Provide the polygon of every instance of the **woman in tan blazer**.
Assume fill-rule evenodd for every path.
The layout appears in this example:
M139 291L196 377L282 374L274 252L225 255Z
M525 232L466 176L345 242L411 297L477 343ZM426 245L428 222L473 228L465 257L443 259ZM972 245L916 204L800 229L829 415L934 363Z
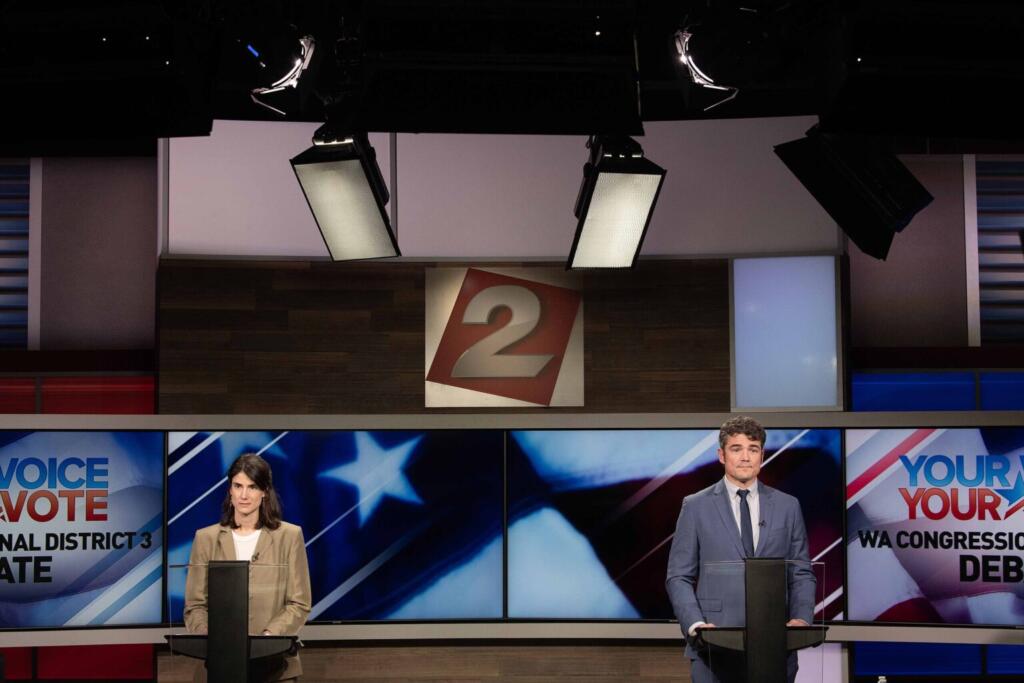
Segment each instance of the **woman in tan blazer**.
M207 586L205 566L211 561L245 559L250 561L249 578L249 634L254 635L293 635L298 633L311 609L311 591L306 552L301 528L281 520L281 506L274 488L270 466L259 455L247 454L239 457L230 467L227 476L229 483L219 523L196 531L189 563L196 571L190 569L186 583L184 619L188 632L203 634L207 631ZM274 681L295 681L302 673L298 654L258 661L259 674L255 680ZM201 665L196 672L196 681L206 681L206 668Z

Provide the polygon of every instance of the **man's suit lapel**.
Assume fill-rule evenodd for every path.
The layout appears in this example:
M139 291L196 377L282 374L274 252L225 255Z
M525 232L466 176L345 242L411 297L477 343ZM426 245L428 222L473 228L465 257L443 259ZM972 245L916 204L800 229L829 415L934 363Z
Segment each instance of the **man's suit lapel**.
M755 557L760 557L764 556L763 550L767 547L767 540L771 526L772 515L771 516L774 499L773 494L774 490L758 482L758 489L760 525L759 541L755 553Z
M720 480L716 485L713 491L715 498L715 505L721 517L723 524L726 529L728 534L734 545L739 558L745 557L740 534L728 498L728 490L725 486L724 482Z

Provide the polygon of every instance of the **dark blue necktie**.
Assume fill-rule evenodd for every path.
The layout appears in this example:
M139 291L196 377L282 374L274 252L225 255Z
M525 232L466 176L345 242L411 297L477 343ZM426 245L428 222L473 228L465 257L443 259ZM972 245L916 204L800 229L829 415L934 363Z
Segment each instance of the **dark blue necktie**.
M741 541L746 557L754 557L754 552L753 531L750 510L747 500L748 490L741 489L736 492L740 499L740 519Z

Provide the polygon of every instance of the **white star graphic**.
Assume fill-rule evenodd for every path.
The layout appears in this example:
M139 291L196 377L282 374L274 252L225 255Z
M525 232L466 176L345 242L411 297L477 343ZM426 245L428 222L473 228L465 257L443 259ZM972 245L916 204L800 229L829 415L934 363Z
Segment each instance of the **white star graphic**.
M368 432L355 432L356 457L354 461L322 473L320 476L335 478L357 488L359 500L358 504L360 527L365 524L386 494L409 502L422 505L422 501L404 474L403 469L412 452L421 440L422 435L389 449L382 449Z

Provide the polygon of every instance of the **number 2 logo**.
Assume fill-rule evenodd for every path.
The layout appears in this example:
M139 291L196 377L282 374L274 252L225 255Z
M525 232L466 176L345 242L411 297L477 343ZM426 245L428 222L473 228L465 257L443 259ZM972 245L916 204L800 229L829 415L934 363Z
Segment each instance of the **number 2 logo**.
M435 382L543 405L550 404L574 323L580 307L581 295L577 290L471 268L466 273L426 379Z
M555 354L512 355L500 353L530 335L540 321L541 303L537 295L526 287L515 285L496 285L483 290L476 294L467 306L462 322L466 324L488 325L492 313L496 313L500 307L507 307L511 312L511 319L503 326L464 351L453 367L452 377L461 378L504 377L536 377Z

